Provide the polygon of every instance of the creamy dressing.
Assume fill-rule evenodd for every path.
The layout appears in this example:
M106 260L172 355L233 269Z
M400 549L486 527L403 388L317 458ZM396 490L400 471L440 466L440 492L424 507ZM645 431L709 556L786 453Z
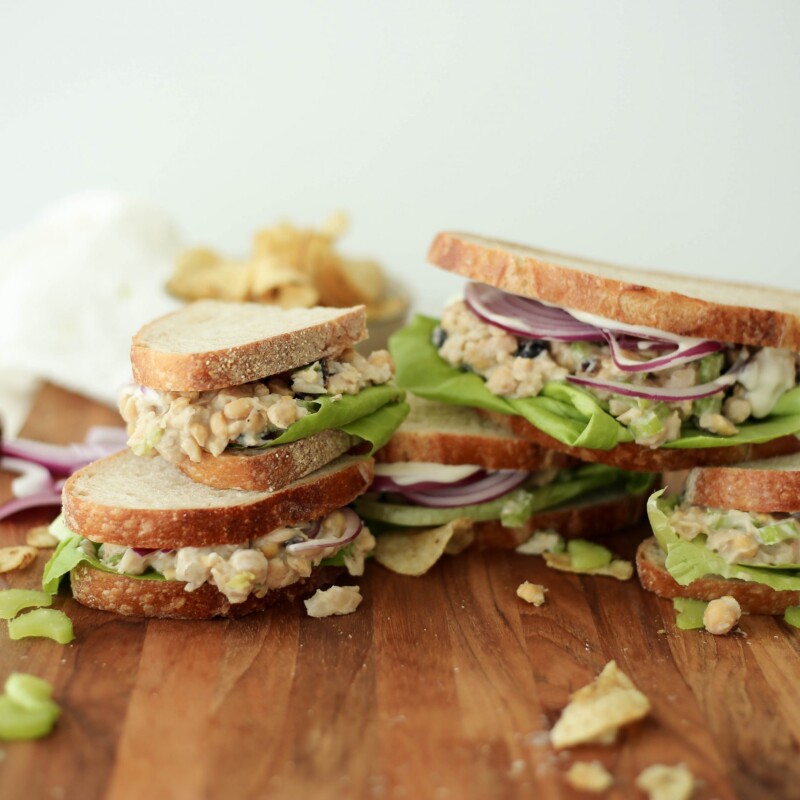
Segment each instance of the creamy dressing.
M771 412L778 400L785 392L794 387L796 380L796 366L794 354L787 350L783 349L765 347L757 351L738 376L738 381L746 388L745 397L750 403L753 417L763 418Z

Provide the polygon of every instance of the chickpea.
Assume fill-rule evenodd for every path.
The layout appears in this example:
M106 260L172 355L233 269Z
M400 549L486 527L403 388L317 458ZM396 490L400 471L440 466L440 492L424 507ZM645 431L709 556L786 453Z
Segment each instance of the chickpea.
M703 622L707 631L715 635L723 635L729 633L737 624L741 616L741 608L736 599L731 596L723 596L708 603L703 616Z

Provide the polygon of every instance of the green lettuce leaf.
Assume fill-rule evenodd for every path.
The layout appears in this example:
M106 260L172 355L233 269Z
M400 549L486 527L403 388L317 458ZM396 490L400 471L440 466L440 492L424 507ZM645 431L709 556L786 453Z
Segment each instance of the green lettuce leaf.
M784 614L784 621L790 625L795 627L800 628L800 605L799 606L787 608Z
M264 448L290 443L328 429L340 429L371 443L371 454L384 445L389 439L408 413L409 407L404 401L405 392L393 385L384 384L366 388L354 395L343 395L336 400L326 395L306 403L311 413L292 424L279 436L260 446Z
M752 582L766 585L777 591L800 591L800 571L792 565L777 567L752 566L728 563L718 554L705 547L705 536L699 536L691 541L684 540L670 527L668 515L669 502L661 499L662 489L648 499L648 516L655 535L661 547L666 553L666 570L682 586L709 575Z
M704 613L708 603L700 600L688 598L673 598L673 606L676 612L676 626L682 630L690 630L701 629L705 627L703 619Z
M430 317L418 316L409 324L390 338L390 349L397 365L396 379L399 386L425 398L520 416L544 432L566 445L607 450L622 442L633 441L629 430L607 413L598 399L585 390L561 381L548 382L538 397L518 399L500 397L491 393L480 376L454 368L440 357L431 340L431 335L438 322ZM722 437L685 425L680 438L662 446L668 448L702 448L764 442L787 435L800 433L800 386L782 395L770 417L740 425L737 435Z
M80 563L87 563L93 568L112 574L120 574L101 562L98 558L87 554L79 547L84 538L74 533L68 537L62 539L43 570L42 586L44 591L52 595L57 594L62 578L66 575ZM163 575L151 570L141 575L125 575L128 577L146 580L165 580Z
M438 526L463 516L477 521L498 520L506 527L522 526L535 512L559 506L595 490L615 488L625 489L630 479L630 474L601 464L592 464L572 470L564 470L555 482L541 487L517 489L504 496L485 503L452 508L429 508L421 506L386 503L367 497L359 498L354 505L355 509L363 518L401 527ZM641 484L641 478L636 478L637 485ZM651 481L653 476L646 475Z

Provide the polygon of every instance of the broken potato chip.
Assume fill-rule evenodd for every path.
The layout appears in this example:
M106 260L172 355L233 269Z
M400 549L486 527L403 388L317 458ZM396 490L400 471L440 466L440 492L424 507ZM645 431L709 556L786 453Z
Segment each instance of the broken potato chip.
M466 549L474 540L473 522L467 518L457 518L440 527L423 530L407 530L385 533L376 537L377 544L374 553L375 560L388 569L399 574L414 576L421 576L434 566L445 553L455 555Z
M547 592L547 588L541 585L535 584L526 581L519 585L516 591L516 595L523 600L537 607L542 606L545 602L545 592Z
M31 564L35 560L38 550L34 547L30 546L20 545L0 548L0 573L4 573L19 569L23 569Z
M613 777L599 761L573 763L565 775L567 782L574 788L580 791L598 793L606 792L613 785Z
M561 571L589 575L613 577L621 581L629 580L633 575L633 566L632 562L619 559L613 560L607 565L590 568L579 568L574 565L572 557L567 553L546 553L543 556L548 567Z
M55 548L59 541L50 531L47 525L31 528L26 535L26 544L32 547L43 549L48 549Z
M554 749L562 749L586 743L613 743L619 728L647 716L651 706L648 698L636 688L628 677L618 667L612 659L593 682L575 692L549 735Z
M636 786L648 795L648 800L689 800L694 791L695 783L693 775L685 764L680 764L673 766L655 764L644 769L636 779Z

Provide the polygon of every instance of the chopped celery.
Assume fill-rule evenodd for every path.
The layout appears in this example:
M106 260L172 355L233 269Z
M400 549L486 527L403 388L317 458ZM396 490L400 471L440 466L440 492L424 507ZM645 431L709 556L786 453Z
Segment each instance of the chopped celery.
M30 637L43 637L52 639L62 645L71 642L74 636L72 623L68 616L61 611L45 608L39 608L35 610L22 615L8 622L9 637L13 640Z
M704 357L698 362L698 384L702 384L710 382L714 380L720 376L724 362L724 356L722 352L718 352Z
M52 687L45 681L34 676L14 672L5 682L5 693L0 696L0 740L18 740L38 738L49 733L59 716L60 710L57 704L51 699Z
M682 630L687 630L700 629L704 628L703 616L708 603L703 601L689 598L673 598L673 606L676 612L676 626Z
M567 542L567 551L570 557L573 568L580 571L596 569L610 564L613 557L611 551L601 545L584 540L575 539Z
M49 594L40 591L19 589L9 589L0 591L0 619L4 619L8 620L12 619L23 609L36 606L48 606L52 603L52 598Z
M780 522L765 526L757 530L757 536L765 545L769 545L779 543L791 539L797 539L800 535L800 528L795 520L791 519L787 519Z
M698 418L705 413L709 413L716 414L721 413L722 405L722 394L717 394L711 396L695 400L692 407L692 415Z

